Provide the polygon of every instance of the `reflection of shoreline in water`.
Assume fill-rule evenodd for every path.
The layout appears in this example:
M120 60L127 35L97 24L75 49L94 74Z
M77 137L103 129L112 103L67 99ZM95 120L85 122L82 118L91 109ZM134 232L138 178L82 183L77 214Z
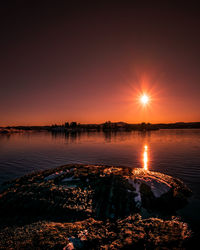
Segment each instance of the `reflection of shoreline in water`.
M68 132L58 131L51 131L51 134L54 139L65 138L67 143L71 143L80 141L83 138L93 138L97 136L102 138L102 134L106 143L107 143L127 141L130 140L130 136L134 135L138 136L138 135L142 138L151 136L152 131L97 131L72 131Z
M144 145L143 160L143 166L144 170L148 170L148 146L146 145Z

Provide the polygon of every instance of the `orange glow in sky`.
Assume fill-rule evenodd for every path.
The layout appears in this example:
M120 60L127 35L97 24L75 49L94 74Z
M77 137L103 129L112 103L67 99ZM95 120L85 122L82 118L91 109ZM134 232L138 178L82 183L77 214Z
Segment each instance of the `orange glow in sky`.
M151 123L200 122L200 108L199 35L200 19L196 9L192 3L188 9L188 5L181 4L180 8L174 8L174 4L166 3L171 1L156 1L155 7L151 8L137 1L120 1L120 4L104 3L88 5L83 2L80 8L76 4L68 3L77 1L62 1L64 6L57 5L56 10L49 4L44 6L40 3L37 8L28 7L26 12L22 6L4 7L0 17L2 23L0 49L1 53L0 94L0 126L15 126L63 124L67 122L75 121L82 124L101 123L108 121L115 122L140 123L144 122Z

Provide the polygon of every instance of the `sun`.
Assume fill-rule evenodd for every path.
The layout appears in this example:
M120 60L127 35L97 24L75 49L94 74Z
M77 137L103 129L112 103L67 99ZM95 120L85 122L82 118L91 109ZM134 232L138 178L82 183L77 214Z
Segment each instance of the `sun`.
M140 99L140 102L144 105L146 105L149 101L149 97L145 94L143 94Z

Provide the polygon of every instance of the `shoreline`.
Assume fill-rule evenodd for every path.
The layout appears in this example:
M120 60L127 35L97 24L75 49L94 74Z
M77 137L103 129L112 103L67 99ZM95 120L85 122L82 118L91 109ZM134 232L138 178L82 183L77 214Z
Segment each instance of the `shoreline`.
M81 132L95 131L96 132L104 131L107 132L111 131L115 132L120 131L150 131L162 129L200 129L200 122L187 122L165 123L155 123L157 124L141 122L143 123L132 124L123 122L107 122L100 124L82 124L74 122L70 123L72 124L66 123L61 125L53 124L55 125L41 126L8 126L0 127L0 134L4 134L12 132L27 131L35 130L38 131L62 132L66 133Z

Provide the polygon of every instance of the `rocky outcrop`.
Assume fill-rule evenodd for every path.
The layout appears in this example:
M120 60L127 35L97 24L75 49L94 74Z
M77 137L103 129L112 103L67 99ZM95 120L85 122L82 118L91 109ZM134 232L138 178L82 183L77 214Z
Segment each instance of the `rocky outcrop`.
M114 222L108 222L96 220L92 218L86 220L73 223L66 223L42 221L26 225L22 227L6 228L0 231L0 237L1 247L4 249L169 249L173 246L173 249L184 249L184 246L189 238L191 233L186 224L176 219L170 220L166 220L155 218L143 219L138 215L130 216L122 220L117 220Z
M47 240L51 242L50 237L51 233L55 238L52 225L56 225L57 235L58 242L51 243L53 247L57 244L63 247L66 243L81 248L98 245L102 246L106 245L115 247L112 249L118 249L124 246L136 246L148 244L154 246L162 244L166 241L164 234L173 235L179 243L189 236L189 230L186 224L176 220L167 220L150 218L146 221L137 214L145 212L150 215L162 216L167 214L171 215L185 204L191 192L181 181L169 176L160 173L124 167L96 166L92 165L66 165L58 168L47 170L27 175L10 182L4 183L0 196L0 219L1 225L0 240L6 246L4 239L9 235L15 234L16 230L20 231L22 236L25 229L30 235L30 244L36 244L36 247L40 246L41 242L40 236L44 233ZM13 237L12 244L22 241L18 244L23 244L24 240ZM151 238L154 233L159 234L159 240ZM94 233L86 233L89 227ZM37 232L39 227L41 227L42 233ZM11 230L10 225L15 226ZM24 226L29 223L31 226ZM79 238L81 230L82 236Z
M149 211L154 211L158 213L168 214L172 213L186 205L188 197L191 196L191 191L183 182L178 179L172 177L158 172L147 171L142 169L134 169L132 173L134 174L128 182L134 183L133 186L137 186L138 192L141 202L140 201L141 206Z

